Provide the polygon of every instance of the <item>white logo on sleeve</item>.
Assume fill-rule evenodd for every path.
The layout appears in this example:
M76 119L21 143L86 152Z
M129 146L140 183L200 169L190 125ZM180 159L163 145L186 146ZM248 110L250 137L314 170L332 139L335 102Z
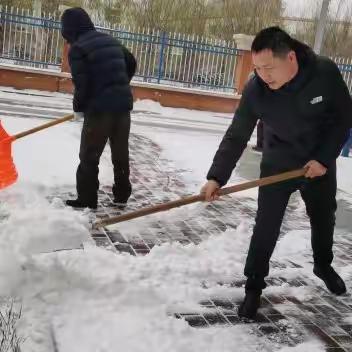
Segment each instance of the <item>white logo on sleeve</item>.
M315 104L319 103L323 101L323 97L322 96L318 96L314 98L309 102L313 105L314 104Z

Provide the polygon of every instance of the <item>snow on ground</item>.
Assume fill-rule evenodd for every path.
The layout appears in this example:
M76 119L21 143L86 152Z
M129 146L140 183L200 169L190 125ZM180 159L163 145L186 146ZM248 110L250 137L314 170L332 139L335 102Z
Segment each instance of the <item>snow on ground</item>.
M60 199L49 202L46 197L56 189L74 189L75 174L78 158L80 123L68 122L14 143L13 154L20 176L17 184L0 192L0 207L2 222L0 230L0 288L1 296L9 295L22 298L23 311L19 326L19 332L25 339L22 352L54 352L53 337L55 338L60 351L91 352L119 350L131 352L156 351L160 352L203 351L237 351L248 352L260 349L274 351L321 351L321 346L314 341L308 341L294 348L277 346L274 342L253 335L249 325L196 329L189 327L187 322L173 318L171 313L185 310L199 312L202 308L196 303L212 294L227 297L242 297L243 289L217 285L218 281L228 282L242 276L244 258L250 237L250 225L244 221L235 231L228 231L220 236L215 236L197 246L192 244L185 246L175 243L154 247L148 256L135 257L124 254L119 255L94 247L89 237L89 213L78 213L64 207ZM169 131L152 128L134 126L133 131L150 137L164 148L165 158L172 161L176 169L193 170L183 174L191 192L197 191L205 179L205 174L220 140L221 135ZM294 248L285 242L280 243L275 257L282 258L290 257L304 265L307 261L305 255L310 251L309 238L306 231L297 231L292 233L296 238ZM4 118L3 123L8 132L15 133L34 126L43 122L36 119ZM110 184L112 174L107 152L102 159L100 173L102 183ZM345 169L349 172L351 164L348 159L339 164L341 177L347 181ZM55 249L79 247L80 242L84 244L85 250L50 252ZM148 111L149 103L138 102L139 109ZM201 117L197 112L181 111L184 115ZM167 114L179 114L178 109L167 109ZM158 113L165 113L164 108L158 107ZM301 290L295 294L310 295ZM212 113L199 113L208 118ZM206 282L208 289L202 287L201 282ZM290 289L282 287L283 292Z
M340 157L337 161L337 166L338 184L338 188L350 194L352 193L352 158L350 157L351 158Z
M160 114L164 116L175 117L173 118L181 117L186 119L191 122L196 121L207 121L214 122L214 118L218 117L227 121L230 122L232 118L233 114L223 113L210 112L206 111L193 110L181 108L177 108L163 107L158 103L151 100L137 100L134 104L134 111L146 111L150 113Z

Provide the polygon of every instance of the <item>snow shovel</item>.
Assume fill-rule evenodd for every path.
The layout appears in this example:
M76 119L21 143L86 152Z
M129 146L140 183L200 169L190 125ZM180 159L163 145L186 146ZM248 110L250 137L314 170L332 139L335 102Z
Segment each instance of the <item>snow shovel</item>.
M204 201L204 195L201 194L181 198L177 200L140 209L132 212L98 221L93 224L93 228L96 229L106 226L130 220L163 211L189 204L201 201ZM300 177L305 175L307 169L304 168L295 170L259 179L223 188L219 190L218 194L221 196L253 188L272 184Z
M12 142L18 139L50 127L72 119L74 116L72 113L63 117L42 125L20 133L10 136L5 130L2 126L0 120L0 189L6 188L17 181L18 175L15 165L12 158L11 150Z

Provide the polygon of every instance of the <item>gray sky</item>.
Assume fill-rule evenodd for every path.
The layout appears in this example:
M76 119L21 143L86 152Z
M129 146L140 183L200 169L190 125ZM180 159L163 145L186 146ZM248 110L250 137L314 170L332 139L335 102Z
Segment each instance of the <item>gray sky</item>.
M317 13L317 9L321 9L322 0L284 0L286 7L286 16L303 17L313 17ZM329 10L331 15L338 18L343 18L346 13L348 9L352 10L352 0L331 0L330 6ZM340 2L340 8L338 7Z

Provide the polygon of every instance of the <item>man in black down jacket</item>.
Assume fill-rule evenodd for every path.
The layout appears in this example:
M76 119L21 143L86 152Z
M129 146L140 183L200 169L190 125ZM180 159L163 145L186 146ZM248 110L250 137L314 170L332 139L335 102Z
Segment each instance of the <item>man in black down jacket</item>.
M336 64L327 58L318 56L306 45L292 38L278 27L270 27L258 33L252 44L252 57L256 73L246 86L232 123L228 129L219 147L207 176L208 181L201 190L205 195L206 200L216 199L218 189L226 184L232 172L243 152L259 118L265 124L263 154L261 164L261 176L264 177L306 166L306 177L259 188L257 215L244 272L247 277L245 298L238 311L241 317L254 318L260 305L260 296L266 285L264 279L269 274L269 262L278 238L283 217L291 194L299 190L304 201L311 225L312 234L311 238L314 262L313 273L324 281L330 292L338 295L345 293L346 289L344 282L334 270L331 265L333 258L332 248L336 206L336 160L345 141L352 123L352 103L349 92Z
M83 113L84 121L81 135L80 154L80 162L76 175L78 196L76 200L67 200L65 204L75 207L88 207L93 209L97 208L97 194L99 186L98 175L98 167L100 158L108 139L110 143L114 172L114 180L113 193L115 202L125 204L131 193L131 185L129 179L129 150L128 143L130 128L130 112L133 107L133 98L130 85L130 81L135 73L136 61L132 54L118 41L109 35L97 32L88 14L81 8L70 8L64 12L61 19L62 27L62 36L70 45L68 57L74 86L73 110L77 113Z

